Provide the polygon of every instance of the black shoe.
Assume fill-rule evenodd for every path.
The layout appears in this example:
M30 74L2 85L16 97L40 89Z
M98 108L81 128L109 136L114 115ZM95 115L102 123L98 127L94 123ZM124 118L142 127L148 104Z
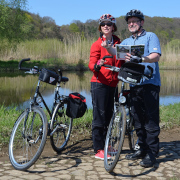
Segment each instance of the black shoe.
M145 168L151 167L155 164L156 160L156 159L153 154L149 153L142 159L142 160L139 164L143 167L147 167Z
M135 152L135 153L127 155L126 156L125 158L128 160L135 160L144 158L146 156L146 152L140 149Z

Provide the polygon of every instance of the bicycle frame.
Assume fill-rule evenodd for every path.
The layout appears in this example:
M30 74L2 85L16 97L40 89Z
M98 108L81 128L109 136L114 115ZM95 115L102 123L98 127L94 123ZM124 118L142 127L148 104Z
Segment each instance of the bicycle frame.
M55 83L51 83L51 81L39 77L36 88L35 87L35 92L30 102L29 107L25 109L17 119L14 125L11 135L9 145L9 155L10 161L14 168L18 170L26 170L35 163L41 154L44 148L46 142L47 136L50 136L50 141L53 149L57 152L61 152L66 145L69 139L72 128L72 123L73 119L68 117L66 114L66 110L64 104L67 104L69 96L61 95L59 91L60 83L66 83L69 79L66 77L62 77L62 73L59 68L57 75L55 75L56 79ZM49 84L56 85L54 92L54 100L52 106L52 110L48 107L40 91L40 87L41 81ZM43 71L36 66L32 68L21 67L21 64L25 61L30 61L29 57L28 59L22 59L19 64L19 70L23 70L30 74L37 74ZM47 112L46 114L39 103L43 103ZM21 151L15 151L17 143L22 144L18 147ZM49 73L51 74L46 78L53 78L53 73ZM50 118L48 123L47 114L48 112Z
M30 107L34 105L38 105L37 104L39 105L39 101L38 103L37 100L38 96L41 98L42 102L46 109L50 117L51 120L54 109L55 105L56 104L58 99L59 99L59 93L60 83L57 83L57 85L55 89L54 98L53 106L52 107L51 112L45 101L42 95L39 90L40 88L40 82L42 81L38 80L38 82L35 93L33 99L34 100L30 103Z

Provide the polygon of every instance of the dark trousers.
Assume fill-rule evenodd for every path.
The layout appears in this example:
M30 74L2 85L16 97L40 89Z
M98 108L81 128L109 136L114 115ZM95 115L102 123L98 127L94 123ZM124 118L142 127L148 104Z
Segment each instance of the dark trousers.
M134 126L136 130L136 133L139 139L138 143L141 148L148 152L153 154L156 157L159 151L159 139L158 137L160 132L159 121L159 97L160 87L149 84L147 85L137 86L129 88L131 89L132 110L132 114L134 119Z
M104 148L105 140L107 132L108 126L110 122L113 113L114 107L114 99L115 87L111 87L100 83L92 82L91 83L91 92L92 96L93 112L92 131L92 135L94 151L96 154L97 150L103 150Z

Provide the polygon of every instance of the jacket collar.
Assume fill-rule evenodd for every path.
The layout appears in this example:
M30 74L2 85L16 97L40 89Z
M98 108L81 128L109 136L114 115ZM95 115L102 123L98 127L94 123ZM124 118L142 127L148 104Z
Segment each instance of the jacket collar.
M130 37L134 38L132 39L137 38L143 36L146 34L146 31L143 29L140 35L136 36L131 35Z

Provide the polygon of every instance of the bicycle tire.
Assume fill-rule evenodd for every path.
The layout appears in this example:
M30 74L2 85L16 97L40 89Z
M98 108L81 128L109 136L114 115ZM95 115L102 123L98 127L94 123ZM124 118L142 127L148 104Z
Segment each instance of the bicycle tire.
M34 106L35 107L31 107L31 111L29 108L22 112L21 114L16 121L13 128L10 139L9 144L9 158L12 165L15 169L20 170L25 170L32 166L38 159L40 156L44 148L46 142L47 132L47 118L44 112L40 107Z
M130 116L130 120L129 124L127 128L127 133L129 145L129 147L131 151L138 150L139 149L138 140L135 129L134 130L133 122L133 118L134 117Z
M126 129L127 133L129 146L130 150L133 151L134 144L133 133L134 135L133 124L133 119L131 115L129 118L130 119L128 123L127 124L127 131Z
M114 112L110 123L109 126L106 138L104 152L104 166L107 172L112 172L116 165L119 159L120 154L122 149L125 136L126 128L126 114L124 106L119 106Z
M66 110L61 104L57 104L54 111L52 116L52 120L50 126L51 131L50 138L51 145L54 151L57 151L55 152L59 153L64 149L67 144L67 143L69 140L72 128L73 119L67 116L66 114Z

